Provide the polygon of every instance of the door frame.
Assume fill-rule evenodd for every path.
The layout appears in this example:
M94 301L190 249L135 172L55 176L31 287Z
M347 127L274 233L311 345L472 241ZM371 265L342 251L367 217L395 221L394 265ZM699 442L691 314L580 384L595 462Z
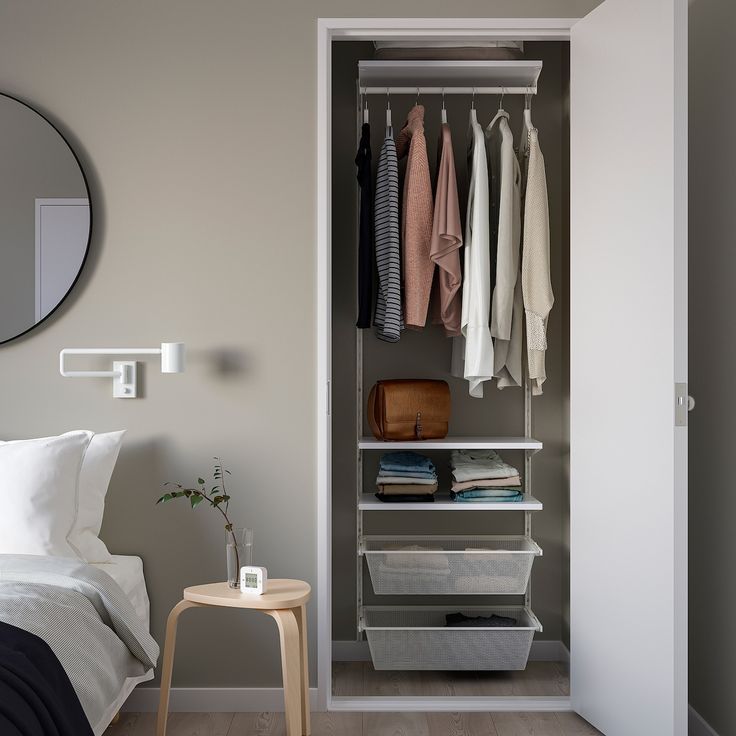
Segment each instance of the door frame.
M571 710L570 697L553 697L467 697L457 696L435 697L345 697L332 695L332 595L331 564L332 560L331 477L331 359L331 120L332 106L331 83L331 45L334 40L433 39L461 39L549 41L569 41L571 28L579 18L317 18L317 270L316 279L317 301L317 369L316 373L317 425L317 611L318 617L317 666L318 674L317 709L351 711L556 711Z

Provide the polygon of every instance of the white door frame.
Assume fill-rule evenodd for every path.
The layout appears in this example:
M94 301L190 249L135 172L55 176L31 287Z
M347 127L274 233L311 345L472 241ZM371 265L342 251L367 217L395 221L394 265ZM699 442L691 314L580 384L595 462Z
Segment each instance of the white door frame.
M332 695L331 545L332 541L331 500L331 422L330 417L331 339L331 45L333 40L378 40L403 38L489 40L568 41L576 18L320 18L317 25L317 361L317 437L318 589L317 594L318 628L317 658L318 668L318 710L387 711L558 711L571 709L569 697L362 697L336 697Z

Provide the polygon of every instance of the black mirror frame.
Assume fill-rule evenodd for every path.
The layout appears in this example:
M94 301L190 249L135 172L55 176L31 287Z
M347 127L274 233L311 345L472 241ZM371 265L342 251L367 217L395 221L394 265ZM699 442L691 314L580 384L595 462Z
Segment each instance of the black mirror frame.
M49 118L27 102L13 95L0 91L0 96L10 99L22 105L41 117L59 136L68 148L79 168L84 184L89 202L89 229L84 256L74 279L65 294L48 314L24 331L4 340L0 339L0 347L24 336L44 323L61 307L79 280L89 256L93 227L93 204L88 180L80 160L75 150L61 131Z

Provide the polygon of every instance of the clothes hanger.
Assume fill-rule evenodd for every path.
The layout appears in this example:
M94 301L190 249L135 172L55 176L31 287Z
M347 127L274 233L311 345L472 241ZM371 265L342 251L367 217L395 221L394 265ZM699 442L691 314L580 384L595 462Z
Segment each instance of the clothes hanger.
M477 112L475 106L475 99L476 91L474 86L472 93L471 99L470 114L470 121L473 123L477 123Z
M362 94L363 104L364 104L363 111L363 124L369 124L369 113L367 101L367 95L363 96Z
M441 124L447 124L447 114L445 106L445 92L443 87L442 92L442 97L441 120Z
M505 87L502 87L499 102L499 106L496 114L492 120L487 127L488 130L490 130L499 118L503 117L507 119L509 118L509 114L503 108L503 101L505 94Z
M392 128L392 119L390 101L390 92L388 86L386 89L386 124L387 128Z
M530 87L525 94L525 101L523 115L524 124L527 129L531 129L534 127L532 123L531 116L531 102L533 94Z

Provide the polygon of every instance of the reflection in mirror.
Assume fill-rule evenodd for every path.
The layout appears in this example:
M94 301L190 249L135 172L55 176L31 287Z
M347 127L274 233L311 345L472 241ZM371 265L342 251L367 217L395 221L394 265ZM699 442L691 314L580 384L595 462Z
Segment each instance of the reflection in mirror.
M63 137L43 116L16 99L0 93L0 344L26 332L45 319L64 299L77 279L85 260L89 244L91 215L88 190L83 172L75 155Z

